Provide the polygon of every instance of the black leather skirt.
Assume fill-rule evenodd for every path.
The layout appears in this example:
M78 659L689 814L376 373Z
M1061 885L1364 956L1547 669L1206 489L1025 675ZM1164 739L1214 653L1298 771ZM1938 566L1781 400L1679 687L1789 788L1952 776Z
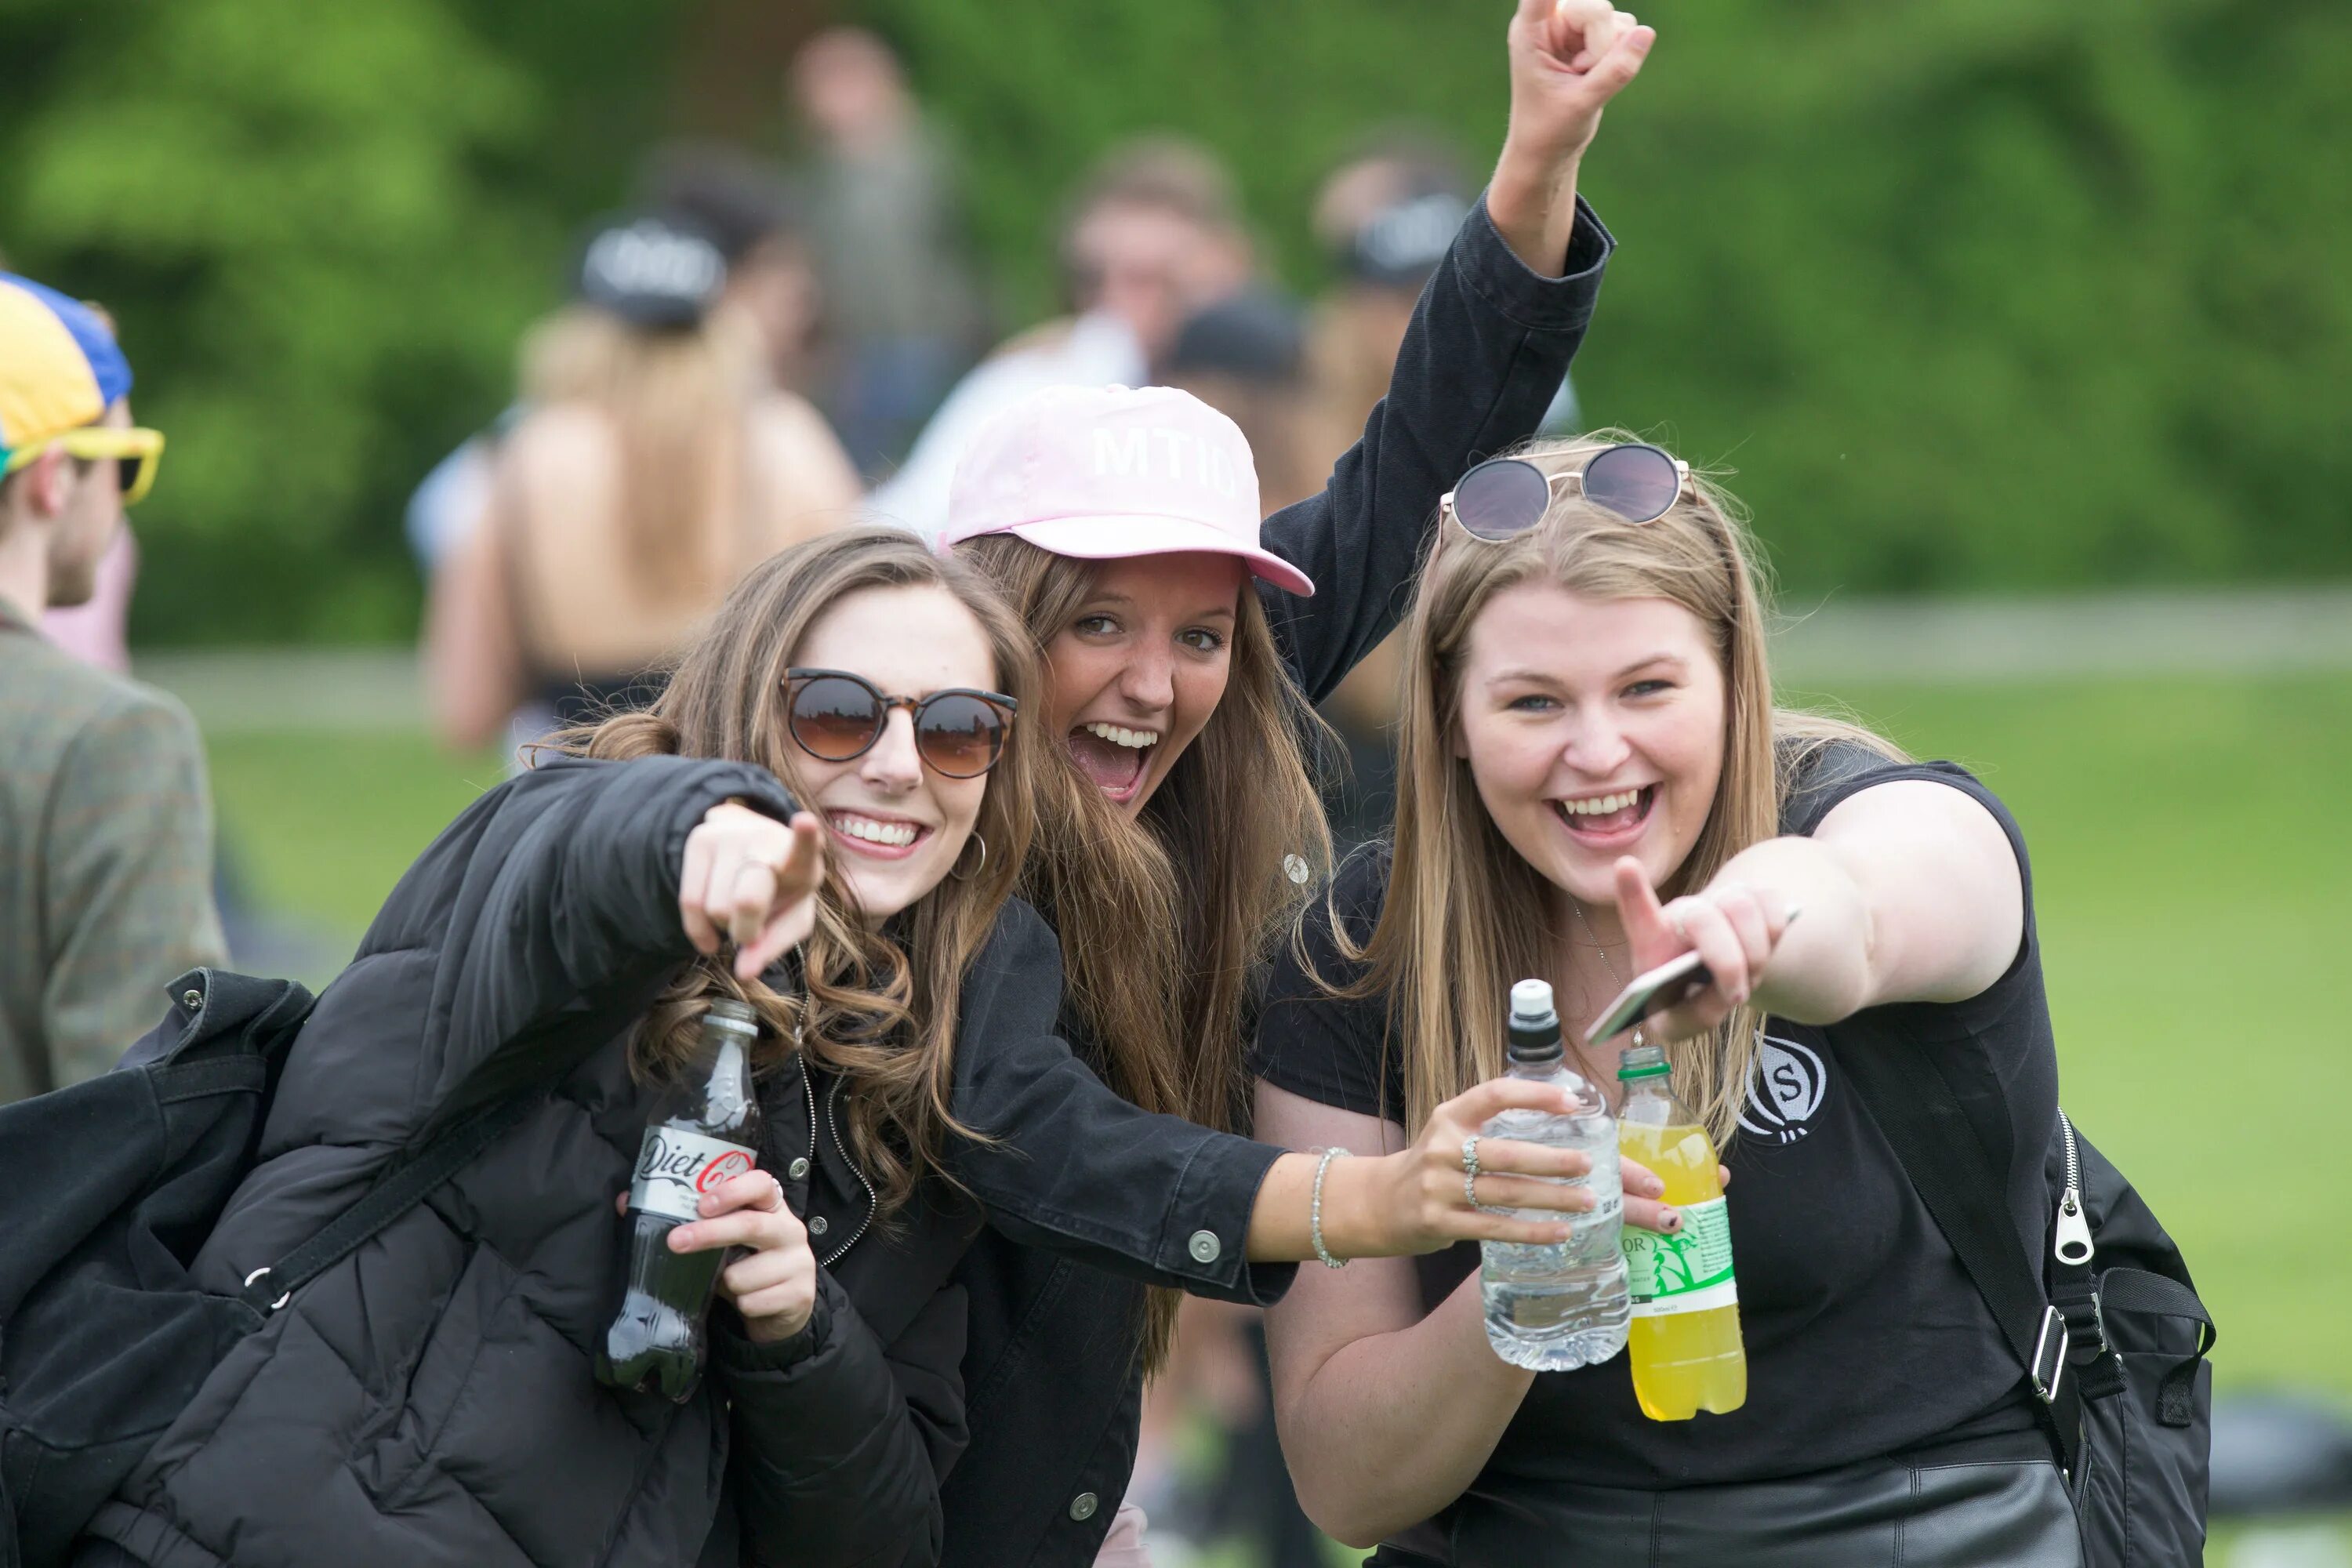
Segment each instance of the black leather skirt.
M2024 1444L1971 1445L1966 1449L1871 1461L1788 1479L1664 1490L1552 1485L1538 1495L1498 1497L1473 1491L1435 1521L1383 1547L1369 1561L1378 1568L2083 1568L2075 1514L2061 1473L2038 1436Z

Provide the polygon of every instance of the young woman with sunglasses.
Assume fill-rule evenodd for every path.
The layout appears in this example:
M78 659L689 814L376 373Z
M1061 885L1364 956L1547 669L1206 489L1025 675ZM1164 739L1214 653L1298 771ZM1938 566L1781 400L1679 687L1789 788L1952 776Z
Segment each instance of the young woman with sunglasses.
M802 545L759 566L731 595L652 710L611 720L476 802L407 873L290 1052L255 1168L201 1248L195 1272L224 1293L336 1216L419 1133L519 1091L537 1097L520 1124L433 1196L298 1293L231 1352L92 1525L79 1566L228 1562L257 1565L900 1563L937 1552L936 1468L961 1434L964 1298L945 1280L972 1220L917 1188L952 1127L945 1109L963 977L995 927L1032 813L1024 769L990 775L1035 683L1028 639L975 574L898 533L866 530ZM762 1016L760 1091L768 1113L761 1169L724 1184L667 1242L676 1251L744 1250L719 1273L708 1376L686 1403L597 1387L589 1359L615 1307L626 1238L614 1214L646 1128L713 997L743 995ZM814 1217L855 1201L927 1244L887 1248ZM887 694L862 740L848 717L868 692ZM785 714L815 693L814 722L793 731ZM975 853L982 837L1011 849L991 867Z
M1500 1066L1507 989L1527 975L1549 980L1571 1026L1597 1018L1628 977L1695 949L1713 976L1706 990L1646 1024L1738 1179L1727 1198L1748 1377L1743 1405L1687 1422L1648 1420L1622 1361L1539 1375L1504 1363L1487 1344L1473 1249L1311 1273L1268 1321L1285 1451L1310 1516L1383 1564L2076 1564L2076 1523L2021 1369L1840 1066L1909 1037L1930 1042L2000 1169L2020 1237L2035 1256L2050 1211L2042 1164L2056 1122L2056 1071L2021 832L1997 796L1952 763L1913 763L1872 733L1773 707L1750 546L1729 499L1654 447L1591 437L1473 469L1456 489L1409 618L1395 838L1350 858L1276 973L1259 1037L1257 1122L1262 1136L1377 1153L1416 1132L1437 1103ZM1585 1040L1572 1028L1572 1067L1616 1100L1619 1039Z

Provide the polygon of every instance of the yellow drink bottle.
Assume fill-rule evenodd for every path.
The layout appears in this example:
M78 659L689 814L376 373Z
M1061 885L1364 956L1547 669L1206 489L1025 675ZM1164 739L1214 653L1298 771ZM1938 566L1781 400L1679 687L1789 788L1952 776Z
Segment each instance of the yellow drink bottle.
M1620 1152L1651 1168L1664 1183L1664 1201L1683 1212L1679 1233L1665 1237L1627 1226L1622 1235L1633 1304L1628 1344L1635 1392L1643 1413L1655 1421L1689 1419L1700 1409L1725 1414L1744 1405L1748 1385L1727 1215L1715 1147L1699 1118L1672 1092L1670 1067L1660 1047L1638 1045L1624 1053L1618 1077L1626 1087L1621 1110Z

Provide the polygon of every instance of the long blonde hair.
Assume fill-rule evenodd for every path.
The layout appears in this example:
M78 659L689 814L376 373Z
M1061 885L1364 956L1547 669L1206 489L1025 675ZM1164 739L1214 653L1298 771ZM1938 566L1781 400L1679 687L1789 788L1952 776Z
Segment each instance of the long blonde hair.
M1557 496L1538 525L1504 542L1481 542L1449 525L1435 541L1407 622L1394 854L1381 918L1360 946L1332 909L1340 954L1367 966L1358 980L1333 994L1390 997L1391 1047L1403 1049L1404 1124L1417 1131L1438 1104L1504 1069L1503 998L1516 979L1553 973L1567 934L1557 927L1551 885L1515 850L1484 809L1465 761L1456 756L1462 669L1472 625L1497 592L1536 579L1594 599L1665 598L1690 611L1711 638L1726 684L1723 767L1711 809L1689 853L1658 890L1663 900L1704 887L1735 854L1778 833L1780 805L1794 773L1818 747L1843 739L1899 758L1893 744L1851 723L1774 707L1765 649L1766 593L1738 503L1709 478L1694 474L1694 489L1656 521L1636 527L1570 493ZM1678 1093L1700 1113L1719 1147L1732 1137L1749 1071L1759 1016L1742 1007L1711 1035L1669 1047ZM1610 431L1532 447L1521 455L1549 474L1579 469L1592 453L1636 437Z
M751 500L743 494L750 415L760 388L756 345L733 316L717 311L691 329L662 330L636 327L590 305L570 305L528 334L521 353L520 383L526 401L542 406L581 403L602 413L616 438L618 532L630 578L656 605L690 605L713 599L741 565L742 530L733 521Z
M930 586L947 591L974 616L991 646L997 688L1021 703L1021 715L989 780L975 827L991 850L966 879L950 877L877 932L860 920L834 866L827 868L815 931L800 951L806 995L795 998L737 982L720 963L697 962L646 1016L632 1042L632 1067L648 1079L673 1073L692 1049L699 1018L713 999L741 995L767 1020L754 1068L775 1066L799 1038L811 1061L846 1080L849 1140L886 1216L903 1204L924 1176L937 1170L946 1138L972 1135L952 1115L953 1057L961 989L1014 884L1035 825L1033 755L1041 748L1022 728L1036 711L1037 663L1031 639L984 578L963 563L936 556L903 531L864 527L826 535L772 555L736 586L651 707L558 737L557 751L611 760L662 754L734 759L768 767L804 799L796 779L799 752L786 731L782 679L810 626L844 595L871 587Z
M1302 900L1299 881L1318 879L1330 864L1329 836L1304 746L1322 728L1285 668L1253 584L1239 593L1226 689L1207 722L1137 818L1129 820L1073 762L1057 737L1039 737L1039 833L1023 871L1022 891L1053 920L1062 942L1069 1002L1103 1053L1097 1066L1114 1089L1134 1104L1223 1131L1240 1126L1244 1086L1243 1026L1253 974ZM1096 567L1007 535L991 535L957 546L1003 589L1041 649L1066 629L1095 587ZM1147 1365L1158 1367L1172 1334L1177 1293L1154 1289L1146 1331Z

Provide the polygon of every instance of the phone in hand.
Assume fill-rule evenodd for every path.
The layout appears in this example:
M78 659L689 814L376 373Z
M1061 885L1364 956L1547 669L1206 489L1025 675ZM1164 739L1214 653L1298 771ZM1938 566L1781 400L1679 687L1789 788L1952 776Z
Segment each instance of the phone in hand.
M1633 979L1588 1029L1587 1043L1597 1045L1634 1026L1652 1015L1669 1009L1699 992L1712 982L1713 976L1695 949L1675 957Z
M1647 1017L1684 1003L1713 982L1713 975L1694 949L1633 978L1594 1022L1587 1035L1587 1043L1595 1045L1633 1027ZM1782 935L1795 922L1801 910L1792 906L1782 921Z

